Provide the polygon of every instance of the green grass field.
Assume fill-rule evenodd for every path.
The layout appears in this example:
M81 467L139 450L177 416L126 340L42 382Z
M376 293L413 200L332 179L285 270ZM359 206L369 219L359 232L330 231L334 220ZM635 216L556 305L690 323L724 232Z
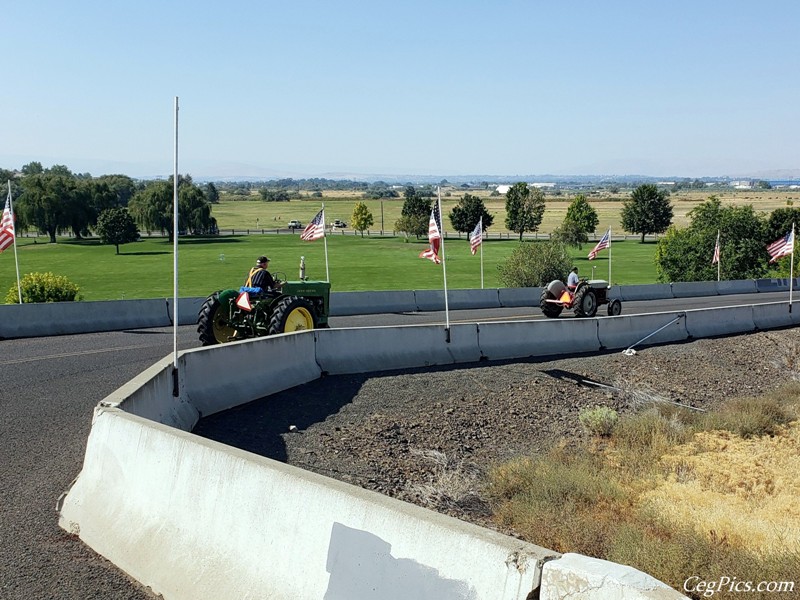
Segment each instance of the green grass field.
M255 191L246 199L225 194L212 210L223 235L208 238L182 237L179 246L179 295L184 296L203 296L217 289L239 286L258 255L267 254L272 259L271 270L296 280L301 256L306 256L307 276L313 279L325 279L324 241L302 242L297 232L288 235L284 228L292 218L307 224L325 202L327 223L339 218L350 224L354 205L363 200L374 216L373 231L392 231L401 211L404 199L365 200L356 192L325 192L323 198L307 198L288 202L263 202ZM49 271L67 277L78 285L85 300L168 297L172 295L173 269L172 246L164 239L145 236L142 242L122 246L118 257L111 246L103 246L95 239L79 242L62 237L57 244L49 244L46 237L18 239L20 274ZM442 289L442 267L417 257L428 241L393 237L364 237L335 233L327 238L330 278L333 291L412 289ZM644 284L656 282L653 242L642 244L633 239L613 242L611 282L617 284ZM490 196L488 191L473 192L482 197L495 222L483 247L484 283L486 288L499 287L497 266L508 257L518 242L512 233L509 239L497 239L499 233L506 238L504 197ZM449 289L480 288L480 255L471 256L464 233L460 239L445 240ZM750 204L765 213L800 199L800 191L769 190L719 193L724 205ZM600 219L597 229L601 234L610 226L615 236L621 236L620 214L625 194L589 197ZM599 278L608 279L608 251L603 251L595 262L585 259L594 242L579 250L571 249L581 275ZM707 199L711 191L680 192L671 196L677 226L686 226L690 210ZM550 232L561 224L574 193L556 197L548 196L541 232ZM0 302L15 283L13 249L0 254ZM446 216L464 193L460 189L443 190L442 207ZM242 233L249 228L250 232L285 230L280 234L229 235L232 230ZM451 229L446 218L445 231Z
M120 246L121 254L116 256L114 247L101 245L98 240L76 241L62 237L57 244L45 243L47 238L21 238L17 246L20 274L49 271L66 277L78 285L84 300L111 300L173 296L173 264L172 247L166 238L145 238L140 242ZM325 279L325 246L324 241L302 242L297 234L182 237L179 244L179 296L204 296L215 290L240 286L258 255L265 254L271 258L271 271L291 279L298 278L300 257L305 256L307 276L312 279ZM334 235L327 238L330 279L334 291L422 289L441 289L443 285L442 267L417 257L427 246L427 241L392 237L369 237ZM620 284L653 283L656 277L653 259L655 243L642 244L631 240L612 244L612 282ZM447 239L445 245L448 289L480 288L481 253L472 256L466 239ZM483 247L484 284L488 288L499 287L497 265L507 258L519 242L513 240L487 240ZM594 265L596 278L608 278L608 251L602 251L595 261L587 261L590 244L580 251L572 249L582 275L591 276ZM14 251L10 248L0 255L0 291L3 297L15 283Z

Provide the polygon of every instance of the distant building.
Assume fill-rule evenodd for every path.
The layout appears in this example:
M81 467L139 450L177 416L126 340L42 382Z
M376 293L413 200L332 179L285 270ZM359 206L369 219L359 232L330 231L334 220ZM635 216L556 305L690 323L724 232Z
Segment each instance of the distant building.
M755 180L737 180L735 181L731 181L730 185L735 189L753 189L755 186Z
M498 193L502 195L506 194L510 189L512 185L508 185L504 184L505 185L499 185L495 188Z

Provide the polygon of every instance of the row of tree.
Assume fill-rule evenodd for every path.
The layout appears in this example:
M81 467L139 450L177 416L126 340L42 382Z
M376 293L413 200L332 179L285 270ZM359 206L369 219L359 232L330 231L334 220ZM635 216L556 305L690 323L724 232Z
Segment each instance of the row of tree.
M89 174L74 174L65 166L59 164L45 170L39 162L32 162L21 168L21 177L10 171L0 169L0 180L12 182L17 231L28 231L32 229L49 236L51 242L56 243L58 234L70 233L78 240L94 231L107 243L119 244L134 241L138 235L137 226L149 232L156 231L167 234L172 241L173 203L173 179L137 182L125 175L110 175L94 178ZM218 202L219 196L213 182L201 187L193 183L191 176L179 176L178 188L179 228L194 234L216 233L218 224L212 215L211 203Z

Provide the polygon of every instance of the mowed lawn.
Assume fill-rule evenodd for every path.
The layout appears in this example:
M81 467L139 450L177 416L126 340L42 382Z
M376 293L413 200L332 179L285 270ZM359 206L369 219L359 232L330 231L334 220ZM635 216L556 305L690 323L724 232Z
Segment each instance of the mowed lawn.
M21 237L17 248L21 275L31 272L50 272L65 276L78 285L84 300L106 300L171 297L173 288L173 248L166 238L150 238L120 247L121 254L116 256L114 246L101 245L97 239L78 242L62 237L56 244L45 243L46 237L30 238ZM326 280L325 241L303 242L298 233L226 235L208 237L181 237L178 248L179 292L180 297L207 295L215 290L240 286L259 255L266 254L271 258L270 270L283 278L298 279L301 256L305 257L306 275L311 279ZM333 291L439 289L443 287L443 266L417 257L428 245L425 239L394 237L366 237L338 234L327 238L329 274ZM656 244L628 240L612 243L612 282L619 284L653 283L656 279L653 257ZM446 239L444 245L448 289L473 289L481 287L481 252L471 255L466 237L459 239ZM488 288L500 287L497 266L507 258L519 242L513 239L485 241L483 248L484 285ZM572 249L582 275L591 276L594 265L596 278L607 279L609 251L602 251L596 260L590 262L586 257L593 243L580 250ZM14 252L10 249L0 255L0 288L2 299L15 282Z
M303 191L304 199L287 202L263 202L255 190L246 198L226 194L211 208L223 235L211 237L182 237L179 246L179 295L184 296L204 296L215 290L239 286L258 255L267 254L272 259L271 270L290 279L298 278L300 257L305 255L307 276L312 279L326 279L324 241L308 242L299 240L299 231L289 233L285 225L294 218L307 224L325 202L326 222L342 219L351 227L327 237L330 280L334 291L437 289L443 288L443 268L417 256L428 245L425 239L352 235L352 212L356 202L364 202L373 214L374 224L369 231L392 231L401 211L404 199L366 200L357 192L324 192L321 199ZM61 237L56 245L47 243L47 238L20 237L18 248L20 273L49 271L67 277L78 285L85 300L170 297L173 289L173 266L172 247L165 238L150 238L143 232L143 241L122 246L118 257L111 246L102 246L96 239L80 242ZM595 240L610 226L615 237L611 250L611 282L615 284L645 284L657 281L654 262L655 242L640 244L635 236L621 242L620 214L628 191L614 195L588 196L600 219L595 236L584 248L571 250L582 275L602 279L608 279L609 251L603 251L595 261L585 259ZM800 200L799 190L752 190L743 192L727 191L681 191L670 196L677 226L687 226L689 212L715 192L725 205L749 205L764 213ZM505 228L505 197L490 196L488 191L469 192L482 197L494 221L483 247L484 287L500 287L497 268L519 243ZM447 281L449 289L473 289L481 286L481 255L470 255L465 233L458 239L445 239ZM575 194L566 192L561 196L548 196L540 231L548 233L560 225ZM16 278L12 248L0 254L0 303ZM444 230L454 237L448 215L465 192L456 188L443 189Z

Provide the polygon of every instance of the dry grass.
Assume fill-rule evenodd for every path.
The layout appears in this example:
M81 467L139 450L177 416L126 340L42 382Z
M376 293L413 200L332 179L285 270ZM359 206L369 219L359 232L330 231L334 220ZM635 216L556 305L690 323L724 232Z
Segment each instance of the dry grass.
M256 218L260 228L284 227L290 219L299 219L305 223L317 213L321 202L326 203L326 220L341 219L350 222L354 205L358 202L364 202L372 213L375 220L374 230L380 229L381 215L383 209L384 229L392 230L402 208L403 198L387 200L365 200L359 191L323 191L323 198L313 198L310 191L301 192L306 198L289 202L263 202L254 190L247 199L222 193L220 203L212 208L221 229L256 229ZM724 191L710 189L697 191L681 191L670 195L674 214L673 223L682 227L689 225L688 213L712 195L717 195L724 205L751 205L758 211L768 213L791 202L800 205L800 190ZM629 197L630 189L617 194L604 192L588 193L587 198L600 217L597 231L602 232L611 227L616 236L623 233L620 223L623 201ZM562 224L567 208L577 192L568 190L558 196L546 194L546 211L539 231L549 233ZM469 190L470 194L483 198L488 211L494 216L493 233L506 232L504 225L506 213L504 196L491 196L488 190ZM442 210L447 215L464 194L464 190L456 188L442 188Z
M724 574L746 581L794 580L800 571L800 420L800 383L794 382L763 397L727 400L711 413L698 413L660 402L619 420L610 438L597 438L577 448L556 448L545 456L524 458L498 467L491 472L489 490L495 509L495 520L530 541L563 552L577 552L631 565L679 589L692 574L711 581Z

